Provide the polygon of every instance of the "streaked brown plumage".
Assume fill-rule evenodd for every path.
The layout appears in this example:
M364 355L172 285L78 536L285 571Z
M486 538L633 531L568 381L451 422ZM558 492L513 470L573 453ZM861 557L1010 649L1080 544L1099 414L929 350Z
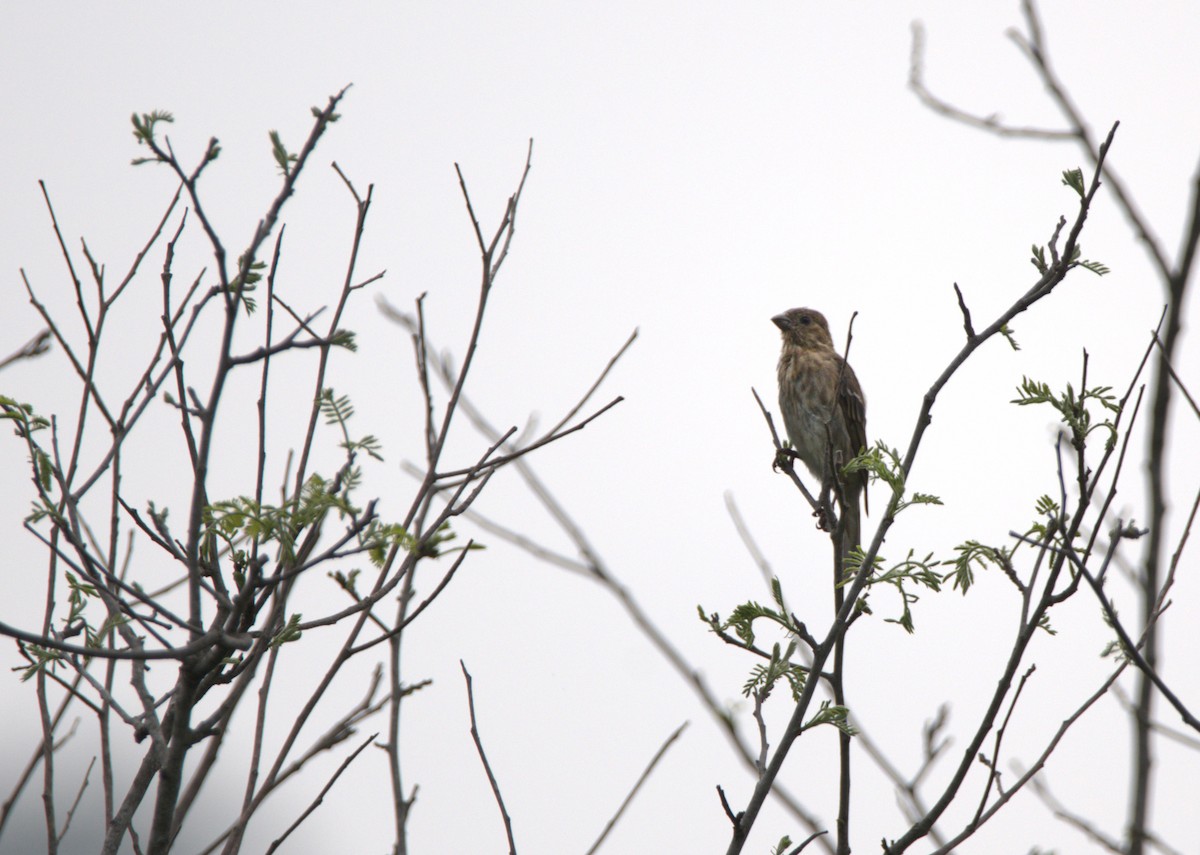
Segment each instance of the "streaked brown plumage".
M820 312L806 308L794 308L771 319L782 332L783 345L778 367L779 403L786 433L797 454L813 475L821 480L822 490L833 485L832 475L866 447L865 414L865 397L854 371L834 349L827 321ZM861 543L859 499L866 508L866 471L850 475L843 483L846 552Z

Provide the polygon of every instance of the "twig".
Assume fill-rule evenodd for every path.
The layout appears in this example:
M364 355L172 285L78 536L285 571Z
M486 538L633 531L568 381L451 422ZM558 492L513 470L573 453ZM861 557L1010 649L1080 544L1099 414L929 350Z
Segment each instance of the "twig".
M1000 810L1006 803L1041 771L1068 731L1091 707L1113 687L1120 676L1131 663L1130 658L1124 658L1099 688L1062 722L1031 768L1023 774L978 819L971 822L957 835L934 851L931 855L951 855L957 847ZM1162 613L1163 603L1174 579L1170 576L1156 597L1157 607L1136 646L1140 647L1145 644L1155 622Z
M8 797L0 807L0 837L9 818L25 787L43 758L43 747L40 743L33 751L29 760L17 778ZM82 676L77 674L72 684L68 687L61 700L52 720L52 731L57 730L70 704L81 697L77 691L79 685L82 681ZM51 750L56 750L74 735L78 726L79 720L75 718L69 731L54 743Z
M1157 722L1152 722L1151 727L1155 732L1193 751L1200 751L1200 740L1188 734ZM1120 705L1131 715L1136 711L1132 701L1118 685L1113 688L1113 693Z
M288 828L280 837L273 841L267 850L267 855L275 852L278 848L323 802L325 796L330 790L341 775L363 750L374 741L378 734L376 733L367 738L360 746L343 761L312 802L306 809Z
M767 760L769 753L769 744L765 720L762 714L763 702L771 691L768 686L765 691L760 688L753 693L754 705L752 715L756 722L759 736L759 752L756 762L760 775L765 772Z
M388 640L401 632L419 616L439 595L447 586L459 568L474 545L475 541L471 539L428 597L419 604L417 608L395 627L389 630L382 635L349 649L351 655L356 655L380 643Z
M1070 715L1064 719L1031 768L1017 779L978 819L971 822L958 834L936 849L931 855L952 855L961 844L972 835L1039 773L1068 731L1111 687L1126 667L1126 663L1121 663L1095 692L1090 696Z
M825 831L818 831L812 833L803 841L787 853L787 855L797 855L805 849L810 843L829 832Z
M504 804L500 789L486 756L478 729L474 704L472 678L465 666L464 662L460 659L460 666L464 675L467 690L469 711L471 725L470 732L481 760L502 817L508 842L510 855L516 855L516 848L512 828L511 820Z
M1200 420L1200 406L1191 394L1186 385L1179 377L1171 364L1170 358L1156 332L1154 339L1154 344L1160 353L1160 364L1174 382L1187 401L1194 415Z
M1121 855L1126 851L1119 841L1102 833L1090 822L1078 815L1070 812L1054 797L1039 776L1031 779L1030 786L1033 792L1048 810L1057 818L1080 831L1090 840L1097 845L1117 855ZM1020 773L1019 766L1016 772Z
M485 467L494 469L516 460L535 450L571 434L579 431L624 400L623 396L618 396L583 420L569 428L560 430L555 427L555 432L549 433L537 440L510 453L498 456L488 461ZM439 480L464 476L477 473L478 468L468 468L436 473Z
M988 780L985 784L975 816L973 821L977 823L987 804L987 798L994 782L998 796L1003 796L1003 789L1001 785L998 768L1001 744L1017 703L1029 678L1036 671L1036 664L1031 664L1021 678L1009 704L1009 708L1002 723L996 732L994 745L990 761L981 756L981 761L989 770Z
M963 322L964 328L968 342L972 341L977 337L972 324L970 312L966 304L962 293L956 281L953 286L957 299L960 310L963 316Z
M568 557L549 548L514 530L495 521L472 508L462 515L484 530L514 545L547 564L553 565L588 578L595 579L591 567L575 559ZM420 470L402 463L403 468L411 474L420 474Z
M1013 137L1048 140L1071 140L1077 137L1075 130L1056 130L1024 126L1014 126L1003 123L997 115L979 116L958 108L932 94L926 86L924 80L924 57L925 35L923 26L915 21L912 25L912 43L910 59L909 87L926 106L940 115L959 123L984 130L1002 137Z
M584 855L595 855L606 838L632 801L653 770L671 746L681 735L688 726L686 720L667 737L638 779L616 812L606 825L597 839Z
M1151 664L1139 653L1099 583L1085 565L1069 550L1062 551L1088 583L1104 611L1106 619L1116 632L1121 642L1122 652L1132 660L1134 665L1149 679L1180 716L1188 726L1200 732L1200 721L1165 683ZM1130 529L1126 529L1115 537L1130 536Z
M79 789L75 798L65 816L62 829L58 836L58 842L61 843L68 831L75 812L88 785L91 771L94 766L97 758L93 756L89 763Z
M815 516L825 512L825 503L813 495L795 472L794 464L795 452L784 447L775 428L772 415L763 402L756 389L752 387L751 391L767 424L776 451L775 466L789 476L793 483L801 492L813 510Z
M766 583L770 586L775 576L769 562L756 543L738 508L732 492L726 491L724 495L726 508L737 532L742 542Z
M723 788L718 784L716 788L718 793L720 802L725 814L732 824L736 827L740 821L740 814L735 815L729 803Z
M30 359L45 353L49 350L49 341L51 337L51 332L48 328L41 331L33 338L12 354L0 361L0 370L11 364L24 359Z

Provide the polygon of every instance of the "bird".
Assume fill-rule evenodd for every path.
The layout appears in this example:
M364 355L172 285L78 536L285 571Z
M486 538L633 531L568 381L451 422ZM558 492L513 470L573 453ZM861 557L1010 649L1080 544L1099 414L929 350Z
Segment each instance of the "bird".
M844 521L844 534L840 551L843 558L861 543L860 497L866 510L867 471L856 472L842 478L840 468L866 448L866 407L865 396L855 372L834 348L827 321L823 314L811 308L794 308L770 318L781 332L782 348L778 366L779 404L785 429L795 453L813 475L821 481L823 494L833 490L837 477Z

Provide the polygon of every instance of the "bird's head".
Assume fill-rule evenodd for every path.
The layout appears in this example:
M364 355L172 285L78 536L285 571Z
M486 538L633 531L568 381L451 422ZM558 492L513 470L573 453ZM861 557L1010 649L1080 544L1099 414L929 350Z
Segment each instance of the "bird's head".
M826 319L820 312L807 308L794 308L771 318L772 322L780 329L785 344L805 348L832 348L832 340Z

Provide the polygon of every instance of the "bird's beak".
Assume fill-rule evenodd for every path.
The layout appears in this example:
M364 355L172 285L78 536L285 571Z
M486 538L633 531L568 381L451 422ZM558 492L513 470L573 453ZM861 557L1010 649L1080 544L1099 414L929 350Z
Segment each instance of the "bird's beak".
M784 313L771 318L772 322L782 331L786 331L789 327L788 321Z

